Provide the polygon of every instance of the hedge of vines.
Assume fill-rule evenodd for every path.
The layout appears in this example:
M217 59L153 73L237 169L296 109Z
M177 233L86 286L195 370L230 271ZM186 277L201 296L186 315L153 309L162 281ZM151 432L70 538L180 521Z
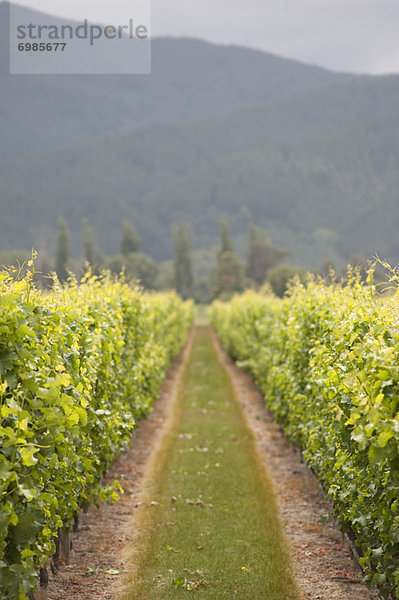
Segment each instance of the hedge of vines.
M302 449L305 459L317 474L333 503L342 529L353 533L364 555L361 559L369 585L378 587L383 594L399 599L399 304L397 296L385 301L376 297L372 285L365 287L354 279L345 286L313 281L294 287L289 296L281 300L250 292L226 304L216 302L211 309L211 320L228 352L251 374L265 396L267 404L292 441Z
M8 600L24 600L35 588L38 570L54 552L57 533L60 529L68 530L78 509L105 492L101 488L101 480L110 465L129 442L134 424L150 411L169 363L183 345L192 321L192 306L172 294L142 295L123 282L116 282L106 278L87 278L79 285L73 282L46 295L33 290L30 279L15 283L4 271L0 276L0 596Z

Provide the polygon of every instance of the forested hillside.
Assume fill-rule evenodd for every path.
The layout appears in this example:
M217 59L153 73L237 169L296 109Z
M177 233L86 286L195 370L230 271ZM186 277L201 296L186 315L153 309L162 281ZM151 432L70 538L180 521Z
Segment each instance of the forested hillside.
M98 136L121 134L158 123L177 123L201 119L209 116L224 115L233 110L266 103L291 94L312 89L324 84L345 79L345 75L336 75L322 69L275 57L258 51L235 47L220 47L196 40L186 39L155 39L152 45L152 76L10 76L8 63L9 49L9 2L0 2L0 118L2 134L0 161L6 162L19 156L61 147ZM28 10L20 7L20 11L24 13ZM57 18L51 21L62 23Z

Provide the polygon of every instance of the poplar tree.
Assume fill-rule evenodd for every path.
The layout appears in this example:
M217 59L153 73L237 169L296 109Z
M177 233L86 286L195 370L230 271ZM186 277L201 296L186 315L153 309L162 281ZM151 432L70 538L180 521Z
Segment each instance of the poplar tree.
M238 293L243 291L245 287L244 269L240 260L233 252L227 251L222 254L219 259L216 270L213 298L220 298L224 300L230 299L234 293Z
M219 256L222 256L226 252L233 252L233 248L231 236L231 231L229 223L224 219L220 219L220 229L221 247Z
M89 223L87 219L83 219L83 233L84 255L85 261L96 271L98 271L102 264L104 259L101 251L98 245L92 228Z
M139 252L141 244L141 239L133 225L130 221L124 220L122 225L121 248L121 253L126 256L131 253L135 253Z
M69 231L66 222L64 218L60 217L58 221L58 231L56 249L55 270L60 281L63 282L67 280L68 276L67 266L69 257Z
M286 249L275 246L271 243L266 231L251 224L248 230L248 253L247 276L260 286L264 283L268 271L280 264L283 259L287 256L288 252Z
M190 298L192 294L193 280L192 253L191 244L188 233L186 224L178 224L174 229L173 235L174 243L174 272L175 288L178 294L184 299Z

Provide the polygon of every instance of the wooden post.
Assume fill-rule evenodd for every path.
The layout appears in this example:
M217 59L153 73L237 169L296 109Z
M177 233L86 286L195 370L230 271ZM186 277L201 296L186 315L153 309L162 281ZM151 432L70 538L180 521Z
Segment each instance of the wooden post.
M48 579L49 581L47 567L46 567L41 568L39 574L37 585L37 590L33 593L29 595L29 600L48 600Z
M79 531L79 513L77 513L74 515L74 519L73 532L75 533Z
M68 565L70 561L71 537L69 533L65 533L61 530L59 533L59 565Z
M60 545L59 534L55 540L55 546L56 550L51 560L51 569L53 574L56 575L58 572L60 565Z

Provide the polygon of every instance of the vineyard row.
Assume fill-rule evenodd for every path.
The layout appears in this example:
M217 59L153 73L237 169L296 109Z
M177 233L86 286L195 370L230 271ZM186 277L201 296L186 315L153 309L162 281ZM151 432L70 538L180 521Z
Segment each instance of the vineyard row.
M346 285L313 281L294 287L288 297L280 299L250 292L235 298L229 303L215 302L211 309L211 320L228 352L251 374L264 395L268 406L282 425L291 441L301 448L305 459L318 476L334 506L342 530L351 532L363 554L361 561L369 584L378 587L383 594L399 598L399 307L397 296L383 300L377 296L372 286L362 286L355 278Z
M122 281L112 281L105 276L101 278L88 277L81 282L57 287L49 294L41 294L32 287L30 279L15 283L5 272L0 275L0 597L9 600L23 600L31 594L36 584L38 570L55 551L55 540L60 530L69 531L78 510L97 498L116 498L118 483L106 489L101 486L103 475L129 442L134 425L150 411L170 361L182 347L193 319L193 307L173 294L143 295Z

